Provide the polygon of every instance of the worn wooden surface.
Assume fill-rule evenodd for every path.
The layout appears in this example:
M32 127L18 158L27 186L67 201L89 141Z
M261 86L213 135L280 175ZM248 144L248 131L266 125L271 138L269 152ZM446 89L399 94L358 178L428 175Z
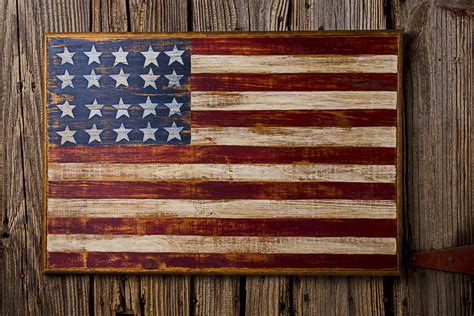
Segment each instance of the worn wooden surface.
M472 160L474 156L473 79L473 50L474 6L470 0L407 0L403 1L365 0L233 0L212 1L208 0L81 0L77 1L49 0L40 1L18 0L0 0L1 19L0 24L0 71L1 120L0 143L2 148L0 158L2 217L0 304L1 315L189 315L368 315L377 314L422 315L473 315L473 279L458 274L406 268L402 278L361 277L280 277L150 276L106 275L84 276L45 276L40 273L41 191L41 84L40 41L42 32L107 31L190 31L364 29L406 28L405 52L404 91L406 123L405 250L420 251L474 243L474 176Z

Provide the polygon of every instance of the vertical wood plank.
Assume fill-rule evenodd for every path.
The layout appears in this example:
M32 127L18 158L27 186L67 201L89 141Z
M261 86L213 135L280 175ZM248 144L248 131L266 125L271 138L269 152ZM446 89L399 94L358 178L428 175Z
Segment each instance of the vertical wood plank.
M241 307L240 296L240 286L239 277L235 276L231 277L211 276L194 276L192 279L192 314L197 315L239 315ZM234 31L238 28L240 16L237 16L237 12L240 2L228 1L198 0L192 1L192 30L201 32L214 31ZM246 25L241 25L243 31L248 29ZM245 19L248 20L248 14Z
M144 315L190 315L191 277L182 275L174 276L168 276L150 275L140 277L140 290L142 301ZM184 0L131 0L129 4L131 31L136 32L184 32L188 30L188 2Z
M337 315L346 314L369 315L385 314L384 297L384 281L382 277L322 277L295 277L293 287L293 302L295 315ZM291 30L349 30L372 29L386 29L386 17L384 13L384 0L358 0L354 1L344 0L294 0L292 4L290 22Z
M144 315L190 315L190 277L181 275L175 276L168 276L150 275L150 276L141 276L141 293L143 300L143 309Z
M408 219L404 236L409 242L409 249L415 252L474 243L474 167L473 163L474 151L473 141L474 133L473 91L474 83L472 41L474 37L474 5L468 1L429 1L393 2L394 27L406 29L404 67L406 130L406 210L405 219ZM395 282L394 293L395 312L399 314L450 315L470 315L474 314L473 283L468 276L446 272L409 268L403 276Z
M95 311L97 315L112 315L116 313L140 315L188 315L190 308L190 276L127 276L102 275L94 277L94 285ZM93 6L94 31L115 32L124 32L129 31L138 32L187 31L187 1L183 0L162 1L146 0L96 0Z
M290 309L289 300L289 277L247 277L245 287L246 295L240 301L243 306L236 306L232 301L235 297L239 297L239 286L238 277L227 278L219 277L198 277L193 278L194 283L193 300L195 304L195 310L199 315L214 314L218 311L222 314L229 315L237 315L240 309L249 315L262 315L289 314ZM256 1L224 1L194 0L193 5L193 31L255 31L286 30L288 13L289 1L272 1L268 0ZM222 289L219 295L213 297L211 302L207 301L212 297L208 293L216 293L216 288Z
M193 278L193 298L192 302L193 306L193 315L240 315L240 310L239 281L239 277L230 276L226 277L208 276L197 276Z
M130 0L130 16L131 30L135 32L184 32L188 30L188 4L186 0Z
M128 275L121 276L108 274L106 275L97 275L93 276L93 291L94 305L93 307L95 315L106 315L127 314L142 315L140 291L140 280L138 276ZM92 23L94 32L125 32L130 31L128 27L129 23L128 9L126 0L94 0L92 7Z
M92 0L92 30L95 32L125 32L129 31L128 26L127 1L125 0Z
M384 0L294 0L292 3L291 30L359 30L382 29L386 29L386 17L384 13Z
M4 139L3 145L5 173L4 182L3 224L2 253L3 268L2 282L3 286L1 315L89 315L89 276L46 276L42 274L41 267L42 180L42 155L41 151L42 109L41 70L42 34L46 31L86 31L90 29L89 12L89 1L49 1L1 0L0 5L3 12L0 23L2 32L0 56L2 70L1 75L2 124Z
M248 276L246 282L246 292L245 315L290 315L291 311L291 304L290 277L286 276L267 276L263 277L255 276ZM249 31L281 31L288 30L288 21L289 5L290 1L286 0L261 0L257 1L248 1L249 23Z
M245 315L253 315L257 316L262 315L290 315L292 312L292 305L290 285L290 277L284 276L247 276L246 291Z

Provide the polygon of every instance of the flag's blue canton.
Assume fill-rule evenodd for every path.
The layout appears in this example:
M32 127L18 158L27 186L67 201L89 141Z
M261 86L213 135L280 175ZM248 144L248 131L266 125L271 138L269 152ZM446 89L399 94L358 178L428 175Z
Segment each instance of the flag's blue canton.
M48 46L47 87L48 91L48 135L50 143L65 146L87 145L91 146L141 144L157 145L168 144L189 144L191 139L190 88L190 41L184 38L100 40L95 41L65 38L49 39Z

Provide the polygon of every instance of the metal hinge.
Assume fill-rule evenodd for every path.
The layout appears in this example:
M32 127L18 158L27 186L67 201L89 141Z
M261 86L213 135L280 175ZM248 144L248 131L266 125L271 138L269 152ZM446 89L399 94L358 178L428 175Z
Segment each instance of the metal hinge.
M411 256L410 261L410 266L418 268L424 268L460 273L470 275L474 275L474 245L467 245L467 246L448 248L418 253Z

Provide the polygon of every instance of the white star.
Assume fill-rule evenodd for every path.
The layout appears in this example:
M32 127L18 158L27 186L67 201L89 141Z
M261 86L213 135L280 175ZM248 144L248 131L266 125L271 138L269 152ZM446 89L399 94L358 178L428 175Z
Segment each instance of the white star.
M88 133L90 137L88 142L89 144L94 141L102 142L101 141L100 135L103 131L104 130L97 129L96 124L93 124L92 128L90 129L85 129L84 131Z
M184 65L181 55L186 51L184 50L178 50L176 45L175 44L173 50L169 51L165 51L165 54L169 56L170 58L168 65L170 65L174 62L177 62L183 65Z
M68 70L65 70L65 74L63 75L57 75L57 78L62 81L61 89L63 89L69 86L73 88L74 88L72 81L72 79L76 76L74 75L70 75L68 72Z
M127 129L125 128L123 123L121 123L120 128L116 129L113 129L116 134L117 132L117 137L115 141L115 142L119 142L120 141L123 139L129 141L128 133L133 130L131 129Z
M129 85L127 80L130 75L131 74L126 74L124 73L122 67L120 70L120 73L116 75L110 75L116 82L116 87L118 87L121 85L127 86L128 87Z
M183 103L178 103L174 97L173 100L171 103L165 103L165 107L166 106L169 108L170 112L169 111L169 116L172 116L173 114L177 114L181 116L180 107L181 107Z
M100 62L99 55L100 57L102 53L101 52L97 52L95 46L93 45L91 49L92 50L88 52L84 51L84 55L85 53L87 55L89 59L88 64L89 65L94 62L100 64Z
M66 101L62 104L57 105L58 108L62 111L61 116L61 118L68 115L69 116L73 118L74 118L74 115L72 110L76 107L76 105L72 105L67 101Z
M117 110L116 117L117 118L119 118L124 115L130 118L128 111L128 108L132 105L130 104L124 104L123 100L124 99L120 98L119 103L112 106Z
M156 59L160 53L161 52L154 52L150 44L148 51L142 52L140 53L145 57L144 68L151 63L156 65L158 68L158 63Z
M73 59L72 58L75 54L68 51L67 47L64 47L64 49L63 53L58 53L57 55L62 59L61 64L62 65L66 63L70 63L70 64L74 65Z
M148 122L147 127L139 130L142 131L144 135L143 138L143 142L144 142L149 139L155 140L156 142L155 133L158 129L159 128L151 128L150 122Z
M69 141L70 142L76 144L76 141L73 135L77 132L75 131L70 130L68 126L67 125L64 131L57 131L57 132L61 137L61 145Z
M94 69L93 68L90 75L83 75L83 76L87 81L88 79L88 84L87 88L89 88L93 86L96 86L100 88L99 80L102 76L95 73Z
M129 53L123 51L122 47L119 47L119 49L117 52L113 52L111 53L115 56L115 60L114 65L115 66L120 63L122 63L126 65L128 65L127 56Z
M174 122L173 122L171 127L164 127L164 128L169 134L167 140L167 142L175 138L179 140L181 140L181 138L180 133L183 128L184 127L177 127L176 123Z
M174 72L170 75L165 75L165 76L169 81L168 88L174 86L178 86L176 87L181 88L179 81L184 75L177 75L175 70L172 71Z
M157 89L155 81L161 76L159 75L155 75L150 67L148 74L140 75L140 76L144 81L144 88L148 86L152 86L155 89Z
M92 104L87 104L85 105L90 111L88 119L89 117L89 119L93 117L95 115L102 117L102 115L101 111L104 105L105 104L98 104L97 100L95 98Z
M156 111L155 110L158 104L156 103L152 103L150 97L147 97L147 99L145 103L141 103L139 104L144 110L142 118L143 118L150 114L156 115Z

